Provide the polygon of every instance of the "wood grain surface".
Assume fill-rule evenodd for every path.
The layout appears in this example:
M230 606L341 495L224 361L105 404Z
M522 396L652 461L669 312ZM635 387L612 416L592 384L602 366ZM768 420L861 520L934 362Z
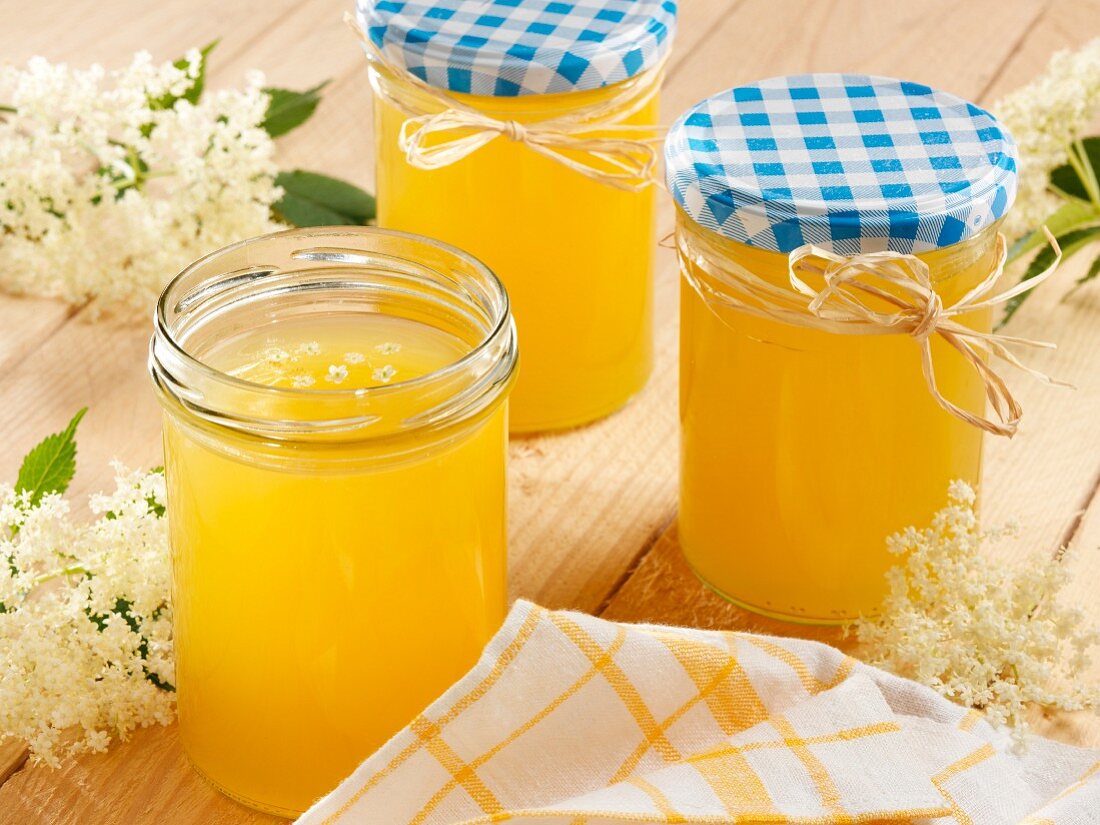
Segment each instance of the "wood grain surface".
M674 254L664 249L659 258L656 300L657 361L653 379L632 405L605 421L561 435L516 439L511 448L510 593L554 607L573 607L623 620L642 620L804 635L842 643L836 631L800 628L760 619L725 603L698 583L681 559L676 536L678 282ZM777 74L812 71L857 71L908 77L987 104L1040 72L1052 52L1100 34L1100 0L925 0L681 0L680 29L663 99L666 121L702 97L737 83ZM208 83L214 87L238 84L247 69L262 69L273 84L301 88L332 79L315 119L279 142L279 165L328 172L371 188L373 158L369 96L362 56L340 19L351 0L180 0L174 3L111 0L79 6L57 0L27 3L0 2L0 56L15 63L36 54L73 63L121 64L138 48L164 60L221 36ZM1019 540L994 550L1006 563L1068 546L1074 579L1066 596L1100 623L1100 284L1063 299L1064 290L1088 263L1083 255L1033 298L1008 328L1012 334L1059 342L1059 349L1034 358L1036 367L1076 385L1074 392L1014 380L1026 412L1024 427L1014 440L989 439L983 487L984 517L992 524L1015 518L1024 527ZM44 434L60 428L83 405L91 409L81 428L79 470L71 490L78 500L108 484L112 457L134 466L160 464L159 416L144 369L148 323L90 322L87 308L73 310L51 301L0 298L0 478L13 478L22 455ZM188 767L173 727L144 730L104 754L71 759L59 770L24 763L25 751L16 744L0 745L0 825L35 823L253 823L278 821L247 810L210 790ZM1100 746L1100 725L1094 716L1066 715L1037 721L1041 730L1064 741ZM672 209L666 203L659 223L661 236L672 229Z

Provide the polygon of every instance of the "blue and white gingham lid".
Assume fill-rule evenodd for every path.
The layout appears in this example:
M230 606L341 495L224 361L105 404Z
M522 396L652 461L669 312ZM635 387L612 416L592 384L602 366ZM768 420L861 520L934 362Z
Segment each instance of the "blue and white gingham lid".
M692 220L726 237L756 247L786 253L808 242L843 255L889 250L907 254L947 246L972 236L1004 214L1015 198L1017 158L1013 138L990 113L964 100L919 84L882 77L845 74L813 74L774 78L725 91L695 105L672 126L665 145L668 189Z
M626 80L657 64L669 49L676 22L676 0L357 0L360 25L388 60L435 87L450 91L500 97L591 90Z

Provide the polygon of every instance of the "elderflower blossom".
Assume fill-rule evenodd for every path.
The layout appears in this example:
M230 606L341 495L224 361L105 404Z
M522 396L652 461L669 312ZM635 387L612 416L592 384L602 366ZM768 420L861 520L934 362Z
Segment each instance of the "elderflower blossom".
M1005 234L1014 239L1038 227L1059 206L1059 200L1047 189L1050 172L1067 161L1069 147L1100 113L1100 38L1095 38L1078 51L1063 50L1053 55L1045 73L1030 83L1011 93L994 105L993 111L1008 128L1018 144L1019 168L1017 205L1006 218Z
M291 381L294 388L302 389L311 387L317 382L313 376L306 374L299 374L292 377Z
M133 472L116 463L115 492L91 497L92 523L74 523L68 503L61 495L48 494L34 507L26 494L0 483L0 554L10 563L0 565L0 700L0 741L11 738L26 741L34 758L56 766L64 754L105 750L113 735L124 738L137 727L171 723L174 713L170 594L170 569L166 519L162 518L165 495L163 474Z
M17 293L60 298L75 305L96 297L101 305L145 310L156 298L166 281L192 260L234 241L278 229L269 212L282 193L275 184L274 143L261 126L269 100L260 74L249 74L244 89L206 92L195 105L183 97L201 75L202 54L192 49L183 68L153 62L148 52L137 53L128 67L111 72L98 65L79 70L34 57L24 68L0 67L0 104L15 110L0 112L0 288Z
M1089 649L1100 641L1100 634L1082 628L1083 613L1057 604L1057 595L1069 577L1065 565L1046 561L1015 569L992 563L981 555L981 542L1012 534L1012 527L982 533L975 508L975 492L960 480L949 487L948 506L934 516L931 527L921 530L911 527L887 539L890 552L905 558L888 573L889 590L879 619L858 621L855 629L871 663L925 684L962 705L983 709L991 724L1008 727L1019 744L1027 733L1026 710L1029 705L1066 710L1096 708L1100 697L1095 689L1085 686L1082 676L1089 665Z
M380 368L377 368L372 371L372 380L384 384L388 384L397 374L397 370L391 365L387 364Z

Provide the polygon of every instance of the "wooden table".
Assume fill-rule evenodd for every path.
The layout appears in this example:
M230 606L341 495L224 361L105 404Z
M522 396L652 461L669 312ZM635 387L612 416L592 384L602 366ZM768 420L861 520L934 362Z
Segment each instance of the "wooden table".
M747 615L711 595L689 574L679 554L675 529L677 453L677 275L673 252L665 250L660 257L656 301L657 365L647 389L629 408L596 425L557 436L520 439L511 446L511 592L551 607L573 607L614 618L793 633L807 632ZM1054 51L1100 34L1100 0L928 0L919 4L904 0L681 0L680 28L663 101L670 116L721 88L775 74L833 70L878 73L916 79L986 104L1031 78ZM351 0L188 0L170 3L117 0L75 6L66 0L0 4L0 55L17 62L37 53L68 62L122 64L134 50L147 49L163 60L221 36L211 67L212 86L238 84L247 68L263 69L272 84L300 89L332 77L316 119L280 142L279 163L341 175L369 188L372 182L371 118L363 58L340 18ZM1071 545L1074 576L1067 595L1100 623L1100 282L1062 301L1066 287L1088 264L1083 254L1053 284L1037 293L1008 329L1012 334L1060 342L1060 350L1035 357L1036 367L1078 385L1073 393L1016 380L1027 413L1022 431L1012 442L989 439L984 487L985 516L991 524L1016 519L1024 526L1020 540L999 550L1006 562ZM160 464L159 416L144 368L149 326L89 322L89 313L46 301L0 298L0 478L12 479L26 449L86 404L91 409L80 431L79 470L71 492L81 498L109 483L108 461L115 456L134 467ZM206 787L186 765L173 727L144 730L108 753L72 760L59 770L26 764L22 747L0 746L0 823L245 823L275 821L238 806ZM1100 722L1081 714L1038 720L1039 730L1064 741L1100 746ZM662 236L672 228L672 211L666 204L659 223Z

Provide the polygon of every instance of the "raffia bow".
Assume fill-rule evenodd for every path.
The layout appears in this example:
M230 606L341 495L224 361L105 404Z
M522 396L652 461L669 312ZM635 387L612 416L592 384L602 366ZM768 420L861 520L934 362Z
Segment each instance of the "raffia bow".
M659 91L663 63L623 84L618 94L597 104L575 108L564 116L529 123L493 118L390 64L349 12L343 17L363 44L369 60L388 73L402 78L443 110L429 115L372 79L374 92L408 116L399 132L399 147L412 167L428 170L446 167L466 157L499 137L524 144L535 152L592 179L627 191L637 191L658 182L659 144L663 139L663 128L621 123L644 107Z
M1046 383L1069 386L1023 364L1009 348L1015 346L1053 349L1055 344L976 330L956 320L959 316L992 308L1038 286L1054 273L1063 255L1054 235L1043 228L1056 258L1044 272L996 295L991 294L1003 272L1007 257L1007 244L1003 235L997 235L997 264L987 277L949 307L933 288L928 265L916 256L885 251L846 258L810 244L791 251L788 260L788 287L775 285L728 261L716 265L713 257L702 254L682 229L676 233L684 278L709 305L718 305L797 326L848 335L905 334L919 344L923 376L938 405L957 418L993 434L1011 437L1016 433L1023 409L990 362L996 357ZM959 352L978 374L997 420L973 414L948 400L937 387L930 341L935 335ZM685 258L731 291L720 290L693 275L683 262ZM805 281L804 274L819 276L824 284L819 290ZM884 302L893 309L877 310L868 300Z

